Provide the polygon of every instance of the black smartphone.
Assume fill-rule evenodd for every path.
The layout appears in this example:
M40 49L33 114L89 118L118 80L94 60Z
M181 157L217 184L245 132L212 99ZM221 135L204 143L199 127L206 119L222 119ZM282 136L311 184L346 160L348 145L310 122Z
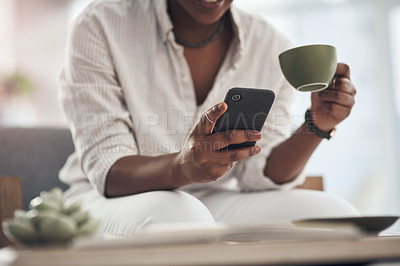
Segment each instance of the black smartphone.
M265 89L243 88L236 87L230 89L226 94L224 102L227 102L228 107L227 111L216 121L213 131L213 133L229 130L237 129L252 130L256 130L261 131L275 99L275 94L273 91ZM250 141L239 144L232 144L222 149L234 149L243 147L254 146L256 142L254 141Z

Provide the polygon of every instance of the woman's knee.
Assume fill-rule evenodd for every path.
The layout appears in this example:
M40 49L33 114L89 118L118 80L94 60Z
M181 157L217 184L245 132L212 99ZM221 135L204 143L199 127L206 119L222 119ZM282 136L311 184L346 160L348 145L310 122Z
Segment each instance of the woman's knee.
M154 191L152 192L144 193L144 198L145 204L153 223L157 223L186 222L215 222L210 212L204 204L192 195L181 191Z
M208 197L202 200L209 208L217 221L238 223L272 221L287 221L301 219L346 216L360 216L359 212L348 202L339 196L326 192L307 190L295 189L290 191L268 191L249 193L243 193L231 191L223 191Z
M102 198L89 203L85 206L93 215L93 216L101 221L101 225L99 229L99 234L104 235L111 234L109 235L130 236L139 230L150 225L172 223L216 223L208 209L196 198L186 193L178 191L153 191L134 195L111 199Z
M292 210L294 217L292 218L314 218L333 217L356 216L360 215L359 211L351 204L348 201L341 197L332 193L326 192L309 190L295 189L295 190L288 192L288 199L287 206ZM289 207L293 204L292 208Z

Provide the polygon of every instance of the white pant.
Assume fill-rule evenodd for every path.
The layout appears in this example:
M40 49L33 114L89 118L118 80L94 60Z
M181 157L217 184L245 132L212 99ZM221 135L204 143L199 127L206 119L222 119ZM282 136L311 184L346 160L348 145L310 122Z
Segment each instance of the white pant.
M242 193L238 191L226 190L211 190L197 197L181 191L153 191L119 198L107 199L100 195L88 184L66 192L65 196L67 203L80 199L84 208L90 212L94 218L100 219L101 223L99 230L100 236L105 234L125 237L129 237L142 228L151 224L163 223L192 222L213 223L217 222L236 223L248 223L309 218L335 217L346 216L360 216L359 212L349 203L340 197L330 193L317 191L297 189L290 191L268 191L249 193Z

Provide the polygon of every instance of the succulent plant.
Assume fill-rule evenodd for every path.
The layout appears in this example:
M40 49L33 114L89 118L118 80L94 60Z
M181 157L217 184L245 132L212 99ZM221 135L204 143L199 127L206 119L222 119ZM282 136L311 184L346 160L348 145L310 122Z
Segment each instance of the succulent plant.
M76 237L88 237L95 234L99 226L99 222L91 218L88 212L82 210L80 202L76 202L66 207L63 202L63 195L62 190L57 187L48 192L42 191L39 196L31 200L28 211L19 210L15 211L13 220L5 220L2 225L5 235L12 240L16 241L26 246L36 245L57 244L63 244L67 243Z

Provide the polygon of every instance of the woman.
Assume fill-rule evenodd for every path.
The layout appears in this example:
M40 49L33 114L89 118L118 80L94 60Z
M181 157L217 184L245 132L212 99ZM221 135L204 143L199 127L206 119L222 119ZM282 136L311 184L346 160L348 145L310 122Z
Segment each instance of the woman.
M279 53L288 48L288 42L267 23L231 6L232 0L136 0L100 0L91 4L75 22L70 33L66 62L60 77L60 100L70 123L76 150L60 173L60 179L72 186L65 196L70 201L81 199L86 209L103 222L98 233L129 236L141 228L153 223L184 222L255 222L268 219L296 219L308 217L358 215L357 211L343 199L326 193L290 189L304 182L303 168L322 138L308 132L305 123L290 137L290 108L294 91L287 83L280 71L277 58ZM272 88L277 97L262 132L238 130L211 135L214 123L228 108L221 100L230 87ZM354 101L355 89L350 80L349 67L338 63L334 85L326 90L312 94L312 110L316 127L328 133L350 114ZM257 146L227 151L210 150L205 147L220 147L250 140L257 140Z

